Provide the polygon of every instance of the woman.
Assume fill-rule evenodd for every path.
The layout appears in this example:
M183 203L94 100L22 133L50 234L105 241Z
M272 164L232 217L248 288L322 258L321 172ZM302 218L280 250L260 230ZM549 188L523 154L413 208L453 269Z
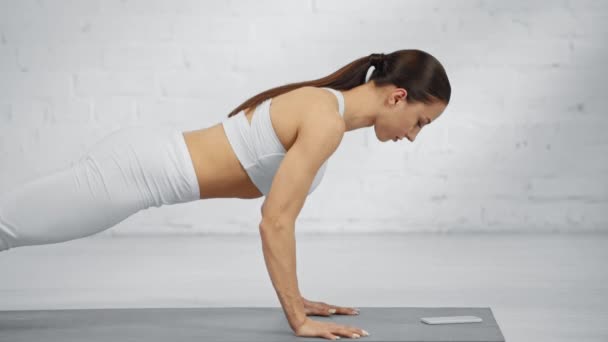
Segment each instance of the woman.
M182 132L170 128L146 126L128 127L108 135L68 167L16 187L0 196L0 251L15 247L63 242L95 234L113 226L143 209L209 198L256 198L265 196L259 228L267 268L289 324L297 336L321 337L331 339L366 336L365 331L358 328L310 320L306 315L356 314L356 310L306 300L300 294L297 286L294 229L296 219L307 197L321 181L328 159L338 147L345 132L372 125L379 141L407 139L413 141L422 128L434 121L444 110L450 100L451 88L444 68L432 55L419 50L399 50L389 54L372 54L354 61L325 78L277 87L254 96L233 110L223 122L204 129ZM373 71L368 79L368 71L372 66Z

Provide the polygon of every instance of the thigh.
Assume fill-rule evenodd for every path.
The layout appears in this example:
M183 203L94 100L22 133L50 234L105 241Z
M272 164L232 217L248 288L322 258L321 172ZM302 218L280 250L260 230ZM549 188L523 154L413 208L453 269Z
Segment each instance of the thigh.
M87 155L65 168L22 184L0 195L0 249L14 247L62 242L95 234L113 226L142 209L141 195L135 189L123 176L120 165L108 160L96 160Z

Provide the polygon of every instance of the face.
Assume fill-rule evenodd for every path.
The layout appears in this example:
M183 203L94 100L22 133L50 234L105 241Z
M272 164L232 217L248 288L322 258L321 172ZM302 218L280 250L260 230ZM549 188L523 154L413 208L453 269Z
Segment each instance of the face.
M390 140L397 141L406 138L410 141L413 142L422 129L438 118L447 106L442 101L435 101L430 104L426 104L419 102L408 102L406 99L407 91L402 88L396 88L391 93L385 102L382 110L378 115L375 122L374 127L375 132L378 139L383 142Z

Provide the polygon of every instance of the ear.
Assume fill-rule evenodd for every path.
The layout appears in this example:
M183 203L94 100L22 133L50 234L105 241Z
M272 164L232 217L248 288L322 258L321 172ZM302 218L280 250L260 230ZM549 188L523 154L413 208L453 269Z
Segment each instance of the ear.
M402 101L407 103L406 99L407 95L407 91L403 88L398 88L392 93L394 94L393 98L395 99L395 103L398 101Z

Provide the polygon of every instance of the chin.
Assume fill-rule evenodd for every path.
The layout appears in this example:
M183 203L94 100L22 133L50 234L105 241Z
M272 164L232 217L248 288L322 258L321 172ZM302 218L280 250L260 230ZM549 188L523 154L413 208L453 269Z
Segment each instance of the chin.
M391 141L392 139L388 137L383 137L385 138L381 138L380 141L384 142Z
M382 137L377 134L376 133L376 138L381 142L385 142L389 140L390 139Z
M381 136L380 134L379 136L378 129L377 131L376 126L374 126L374 128L375 134L378 140L382 142L385 142L391 139L382 137Z

